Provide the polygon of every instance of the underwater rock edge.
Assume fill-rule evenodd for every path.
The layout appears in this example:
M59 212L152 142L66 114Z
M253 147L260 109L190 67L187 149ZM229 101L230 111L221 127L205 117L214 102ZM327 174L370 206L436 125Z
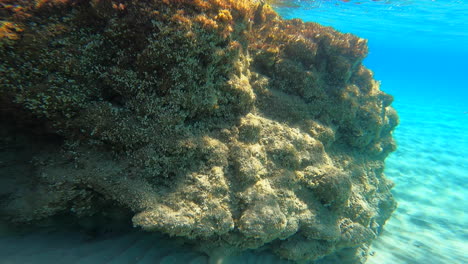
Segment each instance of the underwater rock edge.
M282 19L267 5L256 1L202 0L126 1L8 1L1 12L0 50L2 85L0 93L2 124L2 152L6 165L0 168L0 180L15 188L1 190L1 216L15 223L26 223L65 213L75 215L77 220L108 211L109 204L119 207L123 214L134 213L133 224L144 229L204 242L200 249L209 252L215 249L243 250L265 246L282 257L298 261L364 263L367 248L396 207L390 191L392 184L383 175L384 159L395 147L391 134L399 119L390 105L393 98L381 91L371 72L360 63L367 53L366 40L312 23Z

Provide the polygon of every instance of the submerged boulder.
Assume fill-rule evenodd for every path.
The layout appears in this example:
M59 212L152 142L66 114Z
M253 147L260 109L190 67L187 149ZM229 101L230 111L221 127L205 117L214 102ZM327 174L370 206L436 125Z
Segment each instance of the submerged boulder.
M282 257L292 260L364 262L369 243L377 236L396 205L390 191L392 184L383 175L384 159L396 148L391 133L399 121L391 105L392 97L382 92L371 74L361 63L367 52L366 40L313 23L281 19L264 1L240 0L112 0L51 0L37 1L5 0L1 11L0 44L0 95L1 155L0 178L0 216L13 223L33 222L56 215L72 214L79 223L82 218L105 213L117 221L116 207L123 215L132 214L133 226L197 241L203 251L223 250L236 251L266 247Z

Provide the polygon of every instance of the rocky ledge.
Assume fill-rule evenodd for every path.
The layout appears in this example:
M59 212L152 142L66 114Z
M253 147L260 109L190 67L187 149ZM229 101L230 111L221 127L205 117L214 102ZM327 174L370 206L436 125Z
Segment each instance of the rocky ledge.
M226 254L248 249L265 248L289 260L340 263L364 263L369 243L380 233L396 204L390 192L392 183L383 176L384 160L396 147L391 134L398 122L398 116L391 106L392 97L380 91L371 71L361 64L367 53L366 40L314 23L282 19L264 1L244 0L35 0L4 0L0 12L0 104L0 215L12 224L26 224L59 215L67 215L79 222L90 217L105 216L107 221L96 221L97 228L106 228L129 214L134 226L183 238L188 242L197 242L199 250Z

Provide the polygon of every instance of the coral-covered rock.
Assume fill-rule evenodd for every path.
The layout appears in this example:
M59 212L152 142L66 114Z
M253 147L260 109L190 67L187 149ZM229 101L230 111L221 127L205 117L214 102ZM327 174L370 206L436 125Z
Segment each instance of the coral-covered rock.
M59 214L72 214L79 222L83 217L106 213L112 219L117 208L124 214L132 213L134 226L203 242L199 248L207 252L225 248L240 250L265 246L282 257L297 261L324 259L357 262L363 261L368 245L377 235L396 206L390 192L392 185L383 175L383 160L396 147L391 134L399 119L391 107L392 97L383 93L369 71L361 63L367 52L366 41L350 34L342 34L330 28L297 20L282 20L264 1L244 0L163 0L159 1L89 0L72 1L60 0L37 1L7 0L2 3L0 31L0 76L1 156L6 161L0 165L0 185L13 187L0 189L0 212L2 217L14 223L32 222Z

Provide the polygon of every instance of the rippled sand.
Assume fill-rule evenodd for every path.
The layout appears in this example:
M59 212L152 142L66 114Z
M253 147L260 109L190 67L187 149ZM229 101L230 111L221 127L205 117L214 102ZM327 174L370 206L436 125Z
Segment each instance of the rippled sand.
M400 115L401 123L394 134L398 144L398 149L386 161L386 175L396 183L393 192L399 204L398 208L386 225L384 233L373 245L374 256L369 257L367 264L403 263L413 264L426 263L468 263L468 217L466 213L468 197L468 115L461 105L432 104L430 100L421 103L409 100L400 102L396 100L395 106Z

